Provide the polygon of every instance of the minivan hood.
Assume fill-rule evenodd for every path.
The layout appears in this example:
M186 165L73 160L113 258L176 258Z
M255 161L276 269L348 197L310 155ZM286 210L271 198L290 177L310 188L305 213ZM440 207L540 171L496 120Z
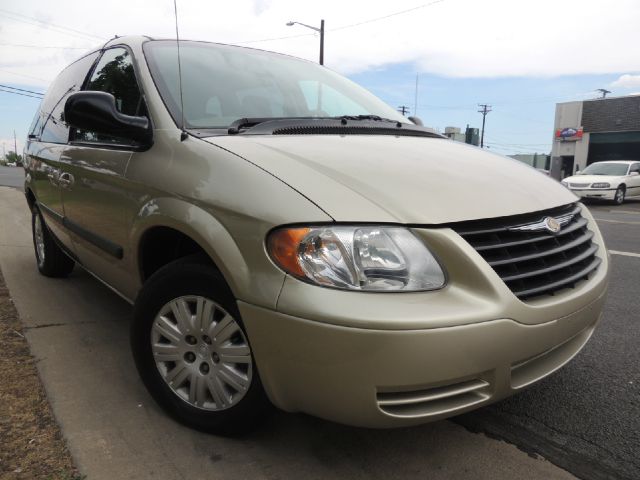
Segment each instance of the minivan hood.
M209 137L204 140L240 156L277 177L308 198L337 221L364 222L394 222L410 224L437 224L474 219L507 216L556 207L576 201L576 197L553 179L520 162L446 139L417 137L374 135L245 135Z

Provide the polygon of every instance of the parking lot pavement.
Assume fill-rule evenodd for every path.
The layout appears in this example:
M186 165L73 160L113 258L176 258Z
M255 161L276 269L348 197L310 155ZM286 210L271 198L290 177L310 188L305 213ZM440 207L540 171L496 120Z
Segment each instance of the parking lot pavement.
M137 376L129 350L128 325L131 318L131 307L79 268L66 280L49 279L38 275L34 262L30 232L30 217L23 195L15 189L0 188L0 266L23 323L29 343L54 412L78 467L91 480L122 478L133 479L247 479L304 478L393 479L425 478L436 479L572 479L572 475L544 460L530 456L507 443L469 432L452 422L443 421L414 428L385 431L350 428L298 414L275 413L261 429L244 438L230 439L203 434L178 425L163 414L149 397Z

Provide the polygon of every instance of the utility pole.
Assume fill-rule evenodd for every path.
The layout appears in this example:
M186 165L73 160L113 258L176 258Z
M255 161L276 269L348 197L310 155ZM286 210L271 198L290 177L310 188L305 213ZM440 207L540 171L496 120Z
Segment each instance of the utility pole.
M324 19L321 19L320 34L320 48L319 63L320 65L324 65L324 41L325 23Z
M406 113L409 113L409 108L406 106L403 105L398 107L398 111L403 114L401 115L406 115Z
M595 90L603 94L602 95L601 99L602 98L604 99L608 93L611 93L611 91L601 88Z
M481 140L480 144L481 148L484 148L484 137L485 127L486 115L493 110L491 110L491 105L483 104L479 104L477 105L482 108L477 112L484 114L483 115L482 127L481 134Z
M18 153L17 150L17 145L15 129L14 128L13 134L14 132L14 152L16 156L16 160L17 158Z

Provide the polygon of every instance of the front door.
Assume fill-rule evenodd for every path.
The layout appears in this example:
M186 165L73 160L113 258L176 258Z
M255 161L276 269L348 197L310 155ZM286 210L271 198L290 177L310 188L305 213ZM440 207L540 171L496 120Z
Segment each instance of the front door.
M68 183L62 190L62 195L67 226L70 231L76 254L83 265L113 287L126 294L130 289L131 277L130 252L127 248L129 230L137 201L130 195L126 175L128 164L137 145L129 140L99 133L72 129L70 145L66 148L61 158L62 168ZM122 113L135 116L147 113L137 84L130 52L122 46L105 50L83 90L104 91L114 95L117 109Z

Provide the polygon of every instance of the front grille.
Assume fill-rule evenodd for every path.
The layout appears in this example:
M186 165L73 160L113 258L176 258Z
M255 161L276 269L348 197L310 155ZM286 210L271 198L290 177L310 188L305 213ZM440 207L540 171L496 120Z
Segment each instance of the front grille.
M569 187L574 188L586 188L590 186L590 183L569 183Z
M593 241L594 233L587 228L587 220L581 216L581 206L574 204L562 207L518 216L465 222L451 225L453 229L467 241L489 264L516 296L524 300L543 295L552 295L565 288L572 288L589 277L598 267L602 260L595 255L598 247ZM567 216L571 219L555 235L546 230L513 230L514 227L520 227L541 223L547 216L559 219Z

